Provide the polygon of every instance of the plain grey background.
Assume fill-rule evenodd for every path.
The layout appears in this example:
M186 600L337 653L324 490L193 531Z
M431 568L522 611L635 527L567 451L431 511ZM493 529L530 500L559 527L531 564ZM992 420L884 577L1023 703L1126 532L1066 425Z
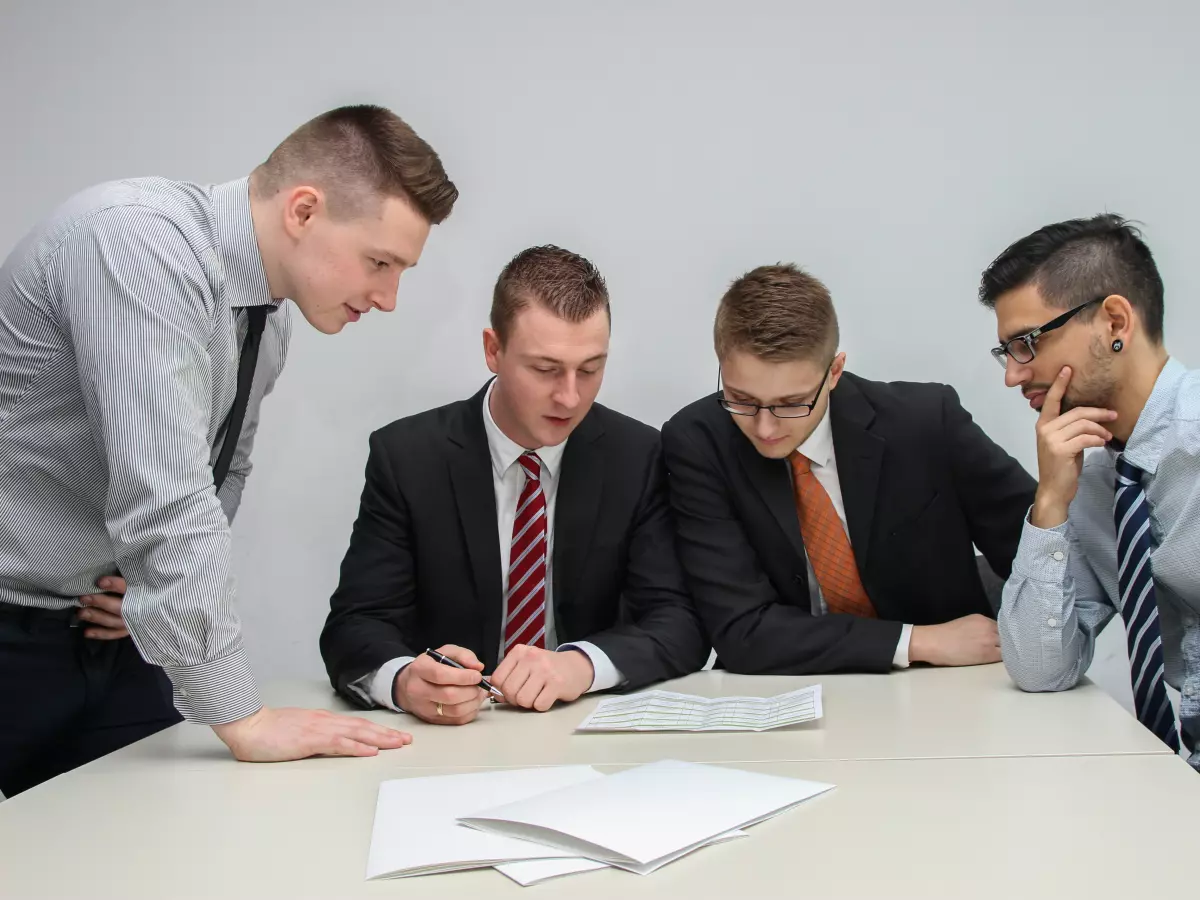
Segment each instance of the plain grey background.
M371 315L334 338L317 334L299 318L288 367L264 410L251 480L234 530L244 631L261 679L324 675L315 643L355 515L370 431L400 416L466 396L486 378L480 343L493 281L507 258L528 245L553 242L592 257L609 280L614 314L612 358L600 400L656 425L716 384L710 332L714 306L730 280L755 265L789 259L807 267L832 288L851 369L869 378L949 381L987 431L1034 472L1033 415L986 353L995 341L994 319L975 301L979 272L1007 243L1048 222L1108 210L1141 220L1167 283L1167 346L1190 365L1198 355L1197 277L1187 262L1200 234L1194 218L1199 12L1188 2L863 2L415 3L299 0L46 2L5 0L0 8L0 254L68 194L98 180L153 174L211 183L245 175L296 125L327 108L351 102L378 102L396 110L438 149L462 196L450 221L435 230L419 268L403 278L397 313ZM1106 633L1093 675L1128 705L1128 677L1119 625Z

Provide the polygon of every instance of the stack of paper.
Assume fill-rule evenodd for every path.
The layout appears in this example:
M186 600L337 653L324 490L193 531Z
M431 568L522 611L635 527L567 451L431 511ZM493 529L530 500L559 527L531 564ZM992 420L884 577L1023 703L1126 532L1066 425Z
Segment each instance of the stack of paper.
M667 760L604 776L587 765L492 771L387 781L380 786L367 869L367 879L440 873L491 866L520 884L531 884L562 875L614 865L644 875L703 846L746 836L740 829L773 816L834 786L713 766Z
M707 698L659 690L653 690L627 696L605 698L578 727L576 731L762 731L816 720L822 716L821 685L814 685L768 698L750 697Z
M457 818L494 805L504 804L589 780L604 779L603 775L587 765L513 770L504 770L384 781L379 790L366 875L367 879L410 876L484 867L511 861L571 857L572 853L502 835L470 829L457 824Z
M569 857L558 859L535 860L496 865L495 869L523 886L530 886L557 877L608 868L608 864L580 857ZM715 844L738 838L747 836L746 832L738 830L716 837L706 844Z
M602 862L645 875L727 833L763 821L834 787L830 785L701 764L667 760L630 769L599 779L588 780L462 818L458 821L498 836L539 843L566 853Z

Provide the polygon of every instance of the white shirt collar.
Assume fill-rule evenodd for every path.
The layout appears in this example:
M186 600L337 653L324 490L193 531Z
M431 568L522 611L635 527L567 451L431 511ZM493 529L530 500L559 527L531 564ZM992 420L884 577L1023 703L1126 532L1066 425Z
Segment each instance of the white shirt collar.
M497 380L493 379L489 385L483 401L483 419L488 441L491 460L497 478L502 478L509 469L528 450L509 438L495 422L490 409L490 399ZM557 478L567 441L563 440L560 444L538 448L536 452L551 479Z
M829 404L813 432L809 436L797 449L797 452L809 459L814 466L824 467L829 465L833 457L834 450L833 446L832 431L829 415Z

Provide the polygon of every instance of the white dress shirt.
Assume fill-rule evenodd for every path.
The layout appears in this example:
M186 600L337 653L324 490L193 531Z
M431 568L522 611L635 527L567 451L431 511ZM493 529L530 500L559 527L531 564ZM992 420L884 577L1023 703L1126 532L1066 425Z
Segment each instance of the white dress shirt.
M496 383L493 379L484 398L483 415L492 465L498 525L500 556L501 597L506 596L512 533L519 498L524 485L524 472L518 461L527 450L510 439L495 422L490 407L492 392ZM559 445L543 447L536 451L541 463L541 483L546 502L547 546L545 597L546 646L556 645L556 627L553 611L553 566L554 528L557 492L563 454L567 445L566 440ZM414 657L399 657L384 664L374 673L369 673L353 685L362 694L365 687L373 703L398 711L404 711L395 704L392 690L396 676ZM585 654L593 665L594 677L588 693L619 686L625 678L600 648L586 640L557 646L558 651L577 650ZM504 636L501 632L498 659L503 659Z
M849 534L834 449L830 420L827 411L808 438L797 448L797 452L806 457L810 462L813 475L828 494L849 541ZM825 615L828 610L813 568L806 555L807 575L813 615ZM912 624L904 624L893 658L893 666L903 668L910 666L909 651L912 629Z

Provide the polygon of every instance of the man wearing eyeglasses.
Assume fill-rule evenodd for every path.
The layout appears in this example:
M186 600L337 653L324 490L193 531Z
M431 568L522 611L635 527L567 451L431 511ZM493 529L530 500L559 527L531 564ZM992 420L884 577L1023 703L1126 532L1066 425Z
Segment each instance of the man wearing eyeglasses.
M1200 375L1170 357L1163 343L1163 284L1152 256L1138 231L1116 214L1049 225L1011 245L984 272L979 299L995 311L1001 344L991 352L1004 365L1006 385L1019 388L1036 411L1039 483L1004 595L998 624L1005 663L1017 686L1030 691L1057 691L1073 687L1091 664L1096 636L1118 612L1125 623L1135 712L1140 722L1178 752L1181 736L1166 684L1181 690L1182 745L1192 751L1191 765L1200 766L1200 603Z
M1035 486L1028 473L974 424L952 389L942 385L871 382L847 372L829 291L821 282L792 265L758 267L733 283L719 304L714 333L720 368L718 391L682 409L662 429L681 558L696 604L723 666L741 673L801 674L846 671L883 672L915 662L952 666L992 663L1001 659L997 629L972 544L979 547L994 573L1007 577Z

